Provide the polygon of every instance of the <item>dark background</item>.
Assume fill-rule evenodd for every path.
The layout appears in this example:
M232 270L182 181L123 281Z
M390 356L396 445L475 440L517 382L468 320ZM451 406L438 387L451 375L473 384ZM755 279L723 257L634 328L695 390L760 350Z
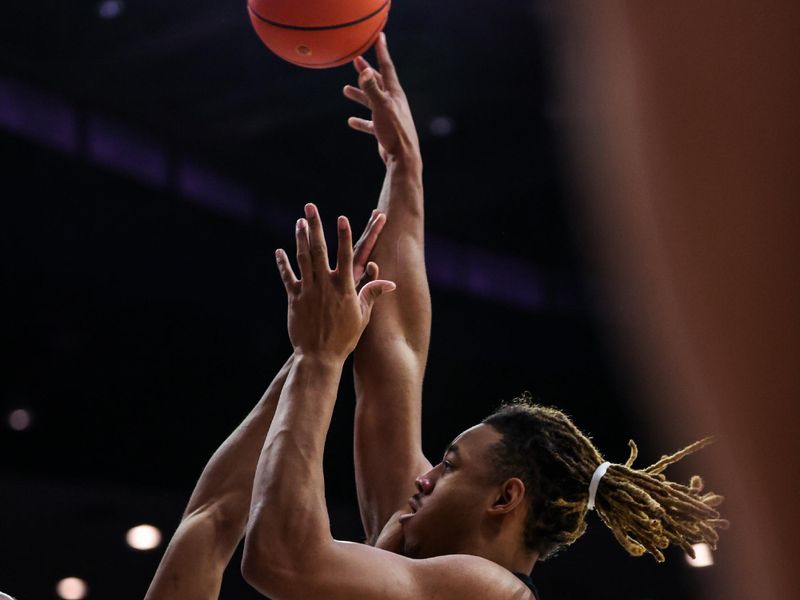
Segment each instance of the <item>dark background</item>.
M0 589L23 599L55 598L55 582L70 575L88 580L91 598L141 599L163 551L134 552L123 543L127 528L147 521L171 535L206 459L250 409L290 351L285 328L285 296L274 266L273 249L292 246L293 223L308 200L318 203L326 220L347 213L360 230L377 198L383 173L373 140L346 127L346 116L364 113L341 96L341 86L355 79L351 66L323 71L301 69L279 60L265 49L250 27L243 2L129 0L115 19L100 19L97 1L24 3L5 8L0 27L0 149L3 177L0 225L3 289L0 451ZM502 2L397 0L387 27L390 48L415 114L424 156L429 265L434 313L431 352L425 385L424 446L435 457L454 436L524 389L570 413L611 460L625 461L627 440L635 436L645 462L662 454L657 423L651 423L618 344L582 220L564 146L570 118L560 97L557 26L549 2L512 0ZM536 567L533 576L547 600L582 598L641 600L701 597L704 571L689 568L678 551L669 551L666 565L628 557L598 520L591 516L589 532L565 554ZM352 469L353 381L345 375L326 453L326 483L335 536L361 540ZM255 598L238 573L238 554L223 585L222 598ZM12 431L6 417L17 408L30 410L34 422L26 432ZM675 473L687 477L692 463Z

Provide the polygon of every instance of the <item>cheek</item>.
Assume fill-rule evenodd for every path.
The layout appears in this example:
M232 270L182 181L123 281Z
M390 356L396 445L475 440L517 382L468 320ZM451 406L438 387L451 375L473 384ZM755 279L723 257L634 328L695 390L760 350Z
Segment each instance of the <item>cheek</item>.
M431 512L435 512L437 517L447 522L456 521L462 523L466 520L474 519L481 514L485 498L482 490L455 479L440 481L441 489L436 490L438 497L429 499L436 501L430 503Z

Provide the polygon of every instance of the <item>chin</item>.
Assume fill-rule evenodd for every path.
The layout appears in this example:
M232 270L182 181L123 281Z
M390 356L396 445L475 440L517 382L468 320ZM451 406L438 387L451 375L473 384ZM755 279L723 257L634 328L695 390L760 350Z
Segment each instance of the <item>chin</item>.
M418 559L422 557L419 556L419 547L412 543L406 538L402 552L403 556L414 559Z

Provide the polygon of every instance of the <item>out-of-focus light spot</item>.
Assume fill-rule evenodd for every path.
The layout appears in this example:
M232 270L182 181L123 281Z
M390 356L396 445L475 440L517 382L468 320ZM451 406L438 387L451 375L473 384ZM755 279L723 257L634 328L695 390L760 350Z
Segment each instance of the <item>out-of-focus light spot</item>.
M695 558L693 559L688 555L686 555L686 559L689 565L695 567L707 567L714 564L713 555L710 547L704 543L692 545L692 547L695 553Z
M150 550L156 548L160 545L162 538L160 530L154 526L148 525L140 525L130 529L126 535L126 540L129 546L137 550Z
M73 577L70 577L60 580L55 588L59 597L65 600L81 600L87 596L88 592L88 587L85 581L79 578Z
M437 116L432 119L430 123L430 130L433 135L443 137L450 135L454 129L454 124L452 118L445 116Z
M29 428L32 422L32 416L30 412L24 409L16 409L9 414L8 421L10 427L16 431L24 431Z
M121 0L104 0L98 4L98 13L101 18L106 19L114 19L121 15L124 9L124 2Z

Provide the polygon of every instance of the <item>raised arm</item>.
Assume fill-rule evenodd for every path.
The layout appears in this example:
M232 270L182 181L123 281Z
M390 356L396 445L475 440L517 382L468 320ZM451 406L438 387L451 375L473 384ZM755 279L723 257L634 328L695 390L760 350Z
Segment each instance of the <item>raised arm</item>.
M203 471L190 499L181 521L167 548L147 593L146 600L189 600L216 599L219 594L223 573L236 547L243 536L248 517L256 468L281 392L294 360L294 355L283 366L257 405L239 426L216 451ZM368 258L385 223L385 217L375 210L354 250L352 261L352 276L358 285L375 277L374 265L368 269Z
M275 600L314 599L409 600L422 597L434 600L474 598L524 598L513 575L485 559L464 555L415 560L361 544L337 542L331 536L324 493L323 460L324 446L345 359L355 346L365 327L376 298L395 287L390 281L370 281L358 295L348 272L350 245L349 225L343 217L338 220L339 247L337 268L331 272L319 217L313 204L306 207L307 220L299 220L297 230L297 257L302 278L297 280L284 252L277 252L277 260L289 300L288 326L295 357L282 392L274 420L263 447L256 474L242 566L244 578L260 592Z
M382 34L376 45L379 73L360 57L354 62L359 74L358 87L345 86L345 96L371 109L373 119L350 118L349 123L353 128L375 136L387 170L378 206L387 216L387 225L371 257L381 266L381 275L397 283L398 291L377 301L369 326L362 337L355 352L354 370L357 401L355 429L355 463L359 504L368 542L373 543L393 513L406 507L408 497L413 494L415 477L431 468L421 451L421 392L430 336L431 306L424 257L424 214L421 158L418 139L408 102L399 81Z

